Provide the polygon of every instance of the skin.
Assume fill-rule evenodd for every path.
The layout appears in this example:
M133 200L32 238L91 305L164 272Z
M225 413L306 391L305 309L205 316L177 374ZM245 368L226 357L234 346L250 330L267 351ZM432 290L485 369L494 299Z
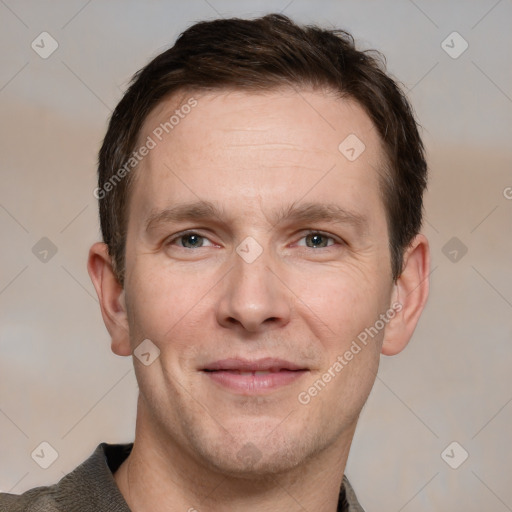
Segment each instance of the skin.
M379 188L379 173L384 159L380 139L370 119L357 103L320 91L296 91L285 89L258 94L232 90L195 94L198 104L139 164L130 201L126 248L126 278L123 288L115 278L105 244L97 243L90 250L88 268L100 301L103 318L112 339L112 351L127 357L146 338L159 348L160 356L147 367L134 357L135 370L140 389L134 449L113 477L133 512L181 510L222 511L304 510L335 511L341 482L358 417L375 380L380 354L392 355L401 351L410 339L428 296L429 251L426 237L418 234L405 253L403 273L395 283L392 278L385 210ZM270 356L287 360L307 369L298 379L277 389L259 393L241 393L220 386L200 369L210 362L231 357L254 359ZM369 327L397 301L403 309L305 406L297 398L325 373L365 328ZM154 223L148 232L147 219L163 209L195 201L209 201L220 210L207 218ZM306 205L310 206L331 204L351 213L340 221L325 219L276 218L276 212ZM171 97L155 108L142 127L141 142L179 106L181 99ZM351 163L337 148L349 134L356 134L367 148ZM246 237L253 237L263 252L249 264L235 250ZM176 237L185 230L193 231L198 238Z

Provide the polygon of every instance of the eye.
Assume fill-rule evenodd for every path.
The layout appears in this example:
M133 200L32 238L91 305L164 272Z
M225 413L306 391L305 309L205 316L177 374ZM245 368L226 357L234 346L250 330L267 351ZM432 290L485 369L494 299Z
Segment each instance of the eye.
M329 246L334 245L335 239L327 234L320 232L311 232L299 240L298 245L316 249L319 248L324 248ZM300 243L303 239L306 243Z
M180 247L190 249L194 249L206 246L214 246L209 239L197 233L193 232L188 232L186 233L182 233L175 236L169 240L168 245L177 245Z

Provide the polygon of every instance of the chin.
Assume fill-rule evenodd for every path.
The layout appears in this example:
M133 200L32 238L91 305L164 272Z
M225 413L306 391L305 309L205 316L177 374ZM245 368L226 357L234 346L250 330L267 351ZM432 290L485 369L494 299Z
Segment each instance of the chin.
M240 436L225 435L223 439L215 442L210 438L195 439L191 440L195 450L203 461L216 472L229 476L243 479L256 478L261 479L288 472L310 460L325 447L320 439L294 432L281 431L277 433L275 430L264 436L256 434L252 436L247 434Z
M296 453L291 453L286 450L276 450L263 452L254 444L249 442L242 446L237 453L210 454L206 455L208 464L217 472L226 476L235 477L242 479L262 479L289 472L301 464L303 457Z

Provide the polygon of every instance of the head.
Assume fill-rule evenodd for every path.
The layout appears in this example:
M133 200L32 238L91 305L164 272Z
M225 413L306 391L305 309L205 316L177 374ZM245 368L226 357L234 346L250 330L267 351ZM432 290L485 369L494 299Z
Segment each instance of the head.
M422 197L426 184L426 165L420 136L409 104L376 53L358 51L349 33L297 26L284 16L271 15L255 20L230 19L199 23L186 30L174 45L138 72L113 114L99 157L98 196L103 242L91 247L88 268L100 298L103 316L116 354L129 355L145 340L150 340L151 365L133 358L140 388L139 419L145 429L198 462L235 474L286 470L316 456L335 444L346 446L375 379L380 354L399 353L410 339L427 297L428 245L421 233ZM280 374L274 379L234 374L254 369L253 364Z

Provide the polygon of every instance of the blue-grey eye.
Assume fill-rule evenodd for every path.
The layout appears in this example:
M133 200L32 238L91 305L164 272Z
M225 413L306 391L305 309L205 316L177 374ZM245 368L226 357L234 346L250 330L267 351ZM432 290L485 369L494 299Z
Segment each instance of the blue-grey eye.
M329 237L320 233L311 233L305 236L307 246L313 248L320 248L329 246L328 242L331 237Z
M202 247L204 242L204 238L200 235L191 233L193 234L189 234L183 235L180 238L182 242L181 245L184 247L191 248L195 248Z

